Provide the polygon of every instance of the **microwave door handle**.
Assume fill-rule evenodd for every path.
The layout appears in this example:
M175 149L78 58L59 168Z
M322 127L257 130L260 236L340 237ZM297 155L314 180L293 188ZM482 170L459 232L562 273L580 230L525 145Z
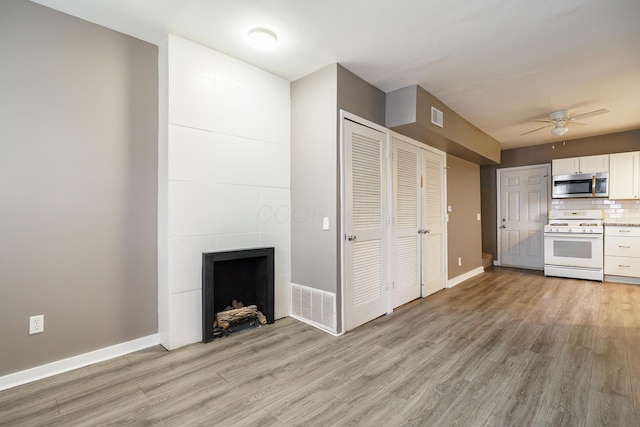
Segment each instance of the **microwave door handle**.
M595 197L596 189L596 177L594 174L592 177L592 196Z

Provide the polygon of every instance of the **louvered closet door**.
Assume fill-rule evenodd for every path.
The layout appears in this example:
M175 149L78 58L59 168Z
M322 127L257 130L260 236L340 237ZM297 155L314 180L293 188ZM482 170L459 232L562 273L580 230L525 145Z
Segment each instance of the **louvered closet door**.
M423 219L423 281L424 285L422 295L424 297L444 288L446 283L444 254L445 254L444 229L445 225L444 208L445 201L444 196L444 156L427 150L423 150L423 209L422 213Z
M344 182L345 186L343 206L345 218L344 224L345 238L344 247L345 291L345 329L350 330L387 312L388 300L386 285L387 272L386 267L386 215L386 144L386 134L344 119L344 157L345 161Z
M391 293L392 308L395 308L421 296L421 259L420 208L421 190L420 186L421 168L421 148L397 139L393 138L393 248L391 252L393 273L393 285Z

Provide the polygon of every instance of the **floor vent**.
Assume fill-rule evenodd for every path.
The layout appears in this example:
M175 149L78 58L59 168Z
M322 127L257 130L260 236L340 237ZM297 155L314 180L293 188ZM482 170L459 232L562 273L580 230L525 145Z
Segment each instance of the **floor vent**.
M291 316L306 323L335 334L336 332L336 294L300 285L291 283Z

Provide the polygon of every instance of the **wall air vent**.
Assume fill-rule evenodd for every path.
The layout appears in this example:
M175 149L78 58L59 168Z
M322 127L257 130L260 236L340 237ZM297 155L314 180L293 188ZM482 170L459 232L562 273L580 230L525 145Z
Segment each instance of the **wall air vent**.
M334 334L337 334L336 303L336 294L311 288L302 285L291 283L291 317Z
M436 126L443 127L443 112L439 110L432 106L431 109L431 123L435 124Z

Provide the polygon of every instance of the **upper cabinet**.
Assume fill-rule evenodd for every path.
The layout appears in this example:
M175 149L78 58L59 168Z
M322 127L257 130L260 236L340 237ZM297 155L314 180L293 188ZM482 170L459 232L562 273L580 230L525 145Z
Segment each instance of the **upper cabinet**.
M625 153L610 154L610 172L609 176L610 184L610 190L609 199L636 199L640 198L640 152L625 152Z
M567 175L587 173L592 173L609 172L609 154L604 155L586 156L552 160L552 175Z

